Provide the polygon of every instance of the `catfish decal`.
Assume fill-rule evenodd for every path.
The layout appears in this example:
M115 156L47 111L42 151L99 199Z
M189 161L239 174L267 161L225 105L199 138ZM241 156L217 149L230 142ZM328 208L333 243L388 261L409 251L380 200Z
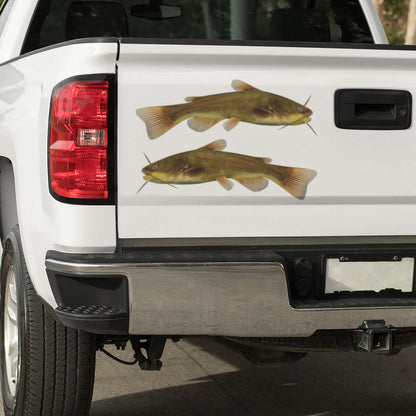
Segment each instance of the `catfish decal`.
M242 154L230 153L222 151L226 146L226 141L218 140L201 148L173 155L152 163L147 159L150 164L142 169L145 182L138 192L149 182L158 184L181 185L197 184L216 181L227 190L231 190L233 186L232 178L253 192L263 191L268 184L268 180L273 181L293 196L299 199L305 199L308 184L317 174L315 170L301 168L280 166L270 164L271 159L267 158L247 156Z
M182 104L141 108L136 111L137 115L145 122L149 139L156 139L178 124L187 119L189 127L198 132L203 132L226 118L224 128L228 131L232 129L241 121L253 124L275 126L291 126L306 124L315 132L309 124L311 120L312 111L306 106L310 98L302 105L285 97L274 94L257 89L242 81L234 80L231 86L237 91L233 92L197 97L189 97L185 98L186 103Z

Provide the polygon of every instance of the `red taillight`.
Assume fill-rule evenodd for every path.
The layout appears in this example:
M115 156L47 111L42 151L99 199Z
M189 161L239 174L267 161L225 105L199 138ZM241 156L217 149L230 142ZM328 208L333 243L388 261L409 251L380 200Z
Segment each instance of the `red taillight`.
M108 163L107 159L108 141L108 95L109 85L108 81L77 81L66 84L55 90L52 100L49 157L50 178L52 190L58 195L62 197L80 199L107 199L109 194L108 185Z

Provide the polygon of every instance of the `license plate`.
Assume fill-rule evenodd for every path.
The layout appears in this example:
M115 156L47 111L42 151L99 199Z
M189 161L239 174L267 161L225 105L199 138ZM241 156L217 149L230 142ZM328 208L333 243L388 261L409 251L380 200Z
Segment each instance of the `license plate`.
M339 291L373 291L378 292L382 290L389 289L400 290L404 292L413 292L413 286L414 266L415 258L405 257L395 261L346 261L342 258L326 258L325 288L325 293L330 294Z

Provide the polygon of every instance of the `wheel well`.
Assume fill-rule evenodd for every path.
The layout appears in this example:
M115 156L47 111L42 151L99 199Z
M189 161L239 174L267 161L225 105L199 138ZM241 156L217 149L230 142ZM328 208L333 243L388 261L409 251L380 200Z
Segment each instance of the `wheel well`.
M10 160L4 157L0 157L0 230L0 237L3 244L5 239L14 226L18 224L17 207L16 202L15 183L13 166Z

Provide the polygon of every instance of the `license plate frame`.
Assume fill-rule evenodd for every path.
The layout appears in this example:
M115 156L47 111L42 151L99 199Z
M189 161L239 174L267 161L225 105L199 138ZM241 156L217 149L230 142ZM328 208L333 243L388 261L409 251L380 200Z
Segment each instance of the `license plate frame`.
M415 291L415 278L416 256L412 255L381 254L372 255L343 254L345 255L328 255L323 258L323 266L322 281L323 279L322 295L325 297L339 296L343 294L347 297L362 294L369 296L380 296L388 293L398 296L408 297L413 295Z

